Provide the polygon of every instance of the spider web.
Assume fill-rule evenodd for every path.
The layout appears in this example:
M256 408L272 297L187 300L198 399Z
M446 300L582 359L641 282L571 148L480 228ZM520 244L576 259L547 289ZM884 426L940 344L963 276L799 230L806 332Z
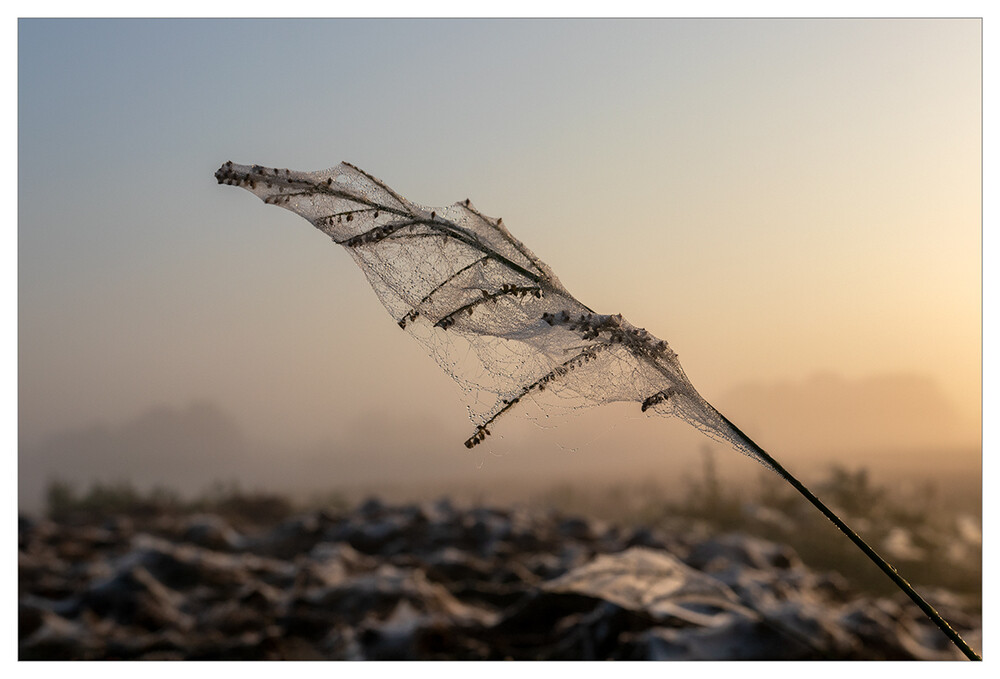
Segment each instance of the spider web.
M524 399L546 395L569 409L621 401L640 403L642 411L680 417L710 436L726 442L769 467L722 416L695 391L668 344L617 315L599 315L570 295L552 271L506 229L501 220L481 214L468 199L443 208L428 208L405 199L376 178L346 162L326 171L306 172L226 163L215 173L219 183L244 187L268 203L296 212L349 251L389 313L403 329L411 334L462 388L475 432L465 443L470 448L484 440L494 423Z

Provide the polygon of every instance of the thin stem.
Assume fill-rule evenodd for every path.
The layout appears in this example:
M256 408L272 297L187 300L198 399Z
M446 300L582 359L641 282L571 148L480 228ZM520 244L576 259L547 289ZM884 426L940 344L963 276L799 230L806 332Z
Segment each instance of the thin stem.
M843 533L905 593L951 640L970 660L981 661L981 657L949 624L926 600L922 598L898 572L842 520L798 480L772 457L723 415L719 413L720 417L735 431L752 450L821 512Z

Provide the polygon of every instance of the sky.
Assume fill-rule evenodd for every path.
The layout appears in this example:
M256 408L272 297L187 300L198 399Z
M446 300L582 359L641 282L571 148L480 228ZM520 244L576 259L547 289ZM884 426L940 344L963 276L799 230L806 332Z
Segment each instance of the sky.
M241 449L264 479L277 468L323 459L331 483L467 471L481 481L537 469L555 478L574 469L645 468L668 443L696 452L698 439L614 405L551 429L543 415L512 421L496 453L470 457L460 443L471 433L458 388L386 314L350 257L302 219L214 181L213 173L224 161L316 171L349 160L416 202L434 207L470 197L483 213L500 217L590 308L623 316L669 341L698 390L774 454L891 451L981 447L982 414L982 23L976 19L910 20L423 20L22 20L18 21L17 332L19 473L23 485L52 475L88 445L112 474L169 454L177 430L189 452L233 448L226 464L238 465ZM206 470L186 469L185 483L206 479ZM140 456L134 442L162 438Z

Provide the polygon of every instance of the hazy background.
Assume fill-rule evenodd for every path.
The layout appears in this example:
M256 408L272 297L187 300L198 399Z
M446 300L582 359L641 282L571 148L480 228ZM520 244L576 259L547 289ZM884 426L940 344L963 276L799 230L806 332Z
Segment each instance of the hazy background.
M981 453L981 22L977 20L278 20L21 20L18 25L18 475L20 506L37 509L46 481L130 480L199 492L218 479L282 491L318 491L341 487L457 487L487 497L501 489L586 479L604 482L680 478L711 444L732 476L757 474L758 466L677 422L645 417L634 404L585 411L574 418L512 417L472 453L461 445L472 432L457 387L386 313L347 254L300 218L215 181L212 174L225 160L307 170L353 161L417 203L434 206L470 197L484 213L496 216L555 270L568 289L596 311L619 313L670 342L699 391L794 472L804 472L835 461L887 470L913 466L930 474L979 469Z

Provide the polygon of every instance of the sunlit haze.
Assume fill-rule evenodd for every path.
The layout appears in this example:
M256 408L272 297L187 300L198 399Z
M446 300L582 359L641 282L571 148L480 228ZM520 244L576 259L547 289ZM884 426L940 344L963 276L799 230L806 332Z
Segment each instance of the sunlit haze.
M198 489L216 478L307 489L464 479L488 489L495 479L557 480L578 473L611 479L637 478L672 461L697 462L701 445L724 449L681 423L648 419L635 404L587 410L553 427L543 413L526 413L499 425L488 450L468 452L461 443L473 432L457 387L388 315L347 253L302 219L214 181L213 172L226 160L313 171L350 160L415 202L434 207L470 198L547 262L574 296L601 313L618 313L670 342L698 391L791 469L842 458L856 464L932 463L941 450L977 466L981 447L981 51L980 20L756 20L21 20L18 25L18 389L21 504L36 502L44 481L56 477L157 480ZM755 463L728 451L738 469L757 471Z

